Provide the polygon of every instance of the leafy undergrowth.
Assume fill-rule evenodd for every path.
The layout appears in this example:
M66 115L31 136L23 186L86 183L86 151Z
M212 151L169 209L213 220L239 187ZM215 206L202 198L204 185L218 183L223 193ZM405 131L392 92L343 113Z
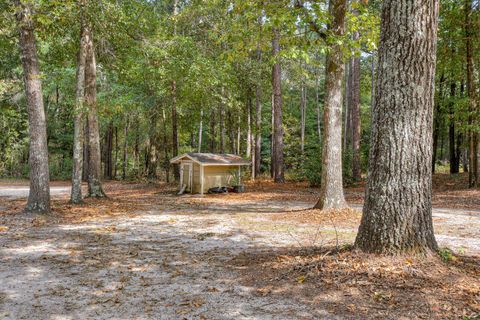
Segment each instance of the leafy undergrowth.
M446 261L438 256L420 257L384 257L361 253L347 247L338 250L333 248L291 250L255 254L245 253L232 260L230 265L242 274L241 283L254 289L255 295L290 297L301 303L309 304L345 318L368 319L473 319L480 316L480 260L473 258L453 255Z

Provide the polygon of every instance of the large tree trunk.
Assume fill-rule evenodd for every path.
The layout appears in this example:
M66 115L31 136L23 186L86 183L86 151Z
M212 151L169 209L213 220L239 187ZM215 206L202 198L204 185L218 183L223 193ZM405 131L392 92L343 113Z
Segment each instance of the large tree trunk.
M29 4L22 4L21 0L16 0L15 4L17 8L16 17L19 30L19 41L24 77L24 82L26 94L29 125L29 156L30 178L30 189L25 212L44 213L50 213L50 205L49 172L46 120L42 92L42 87L36 48L36 42L31 9Z
M472 10L473 0L465 0L464 7L465 5L465 30L466 52L467 74L467 92L469 100L469 109L470 113L468 122L471 127L475 122L477 120L474 115L477 112L476 89L474 74L473 37L474 28L472 21ZM478 184L478 157L477 153L478 147L478 134L475 130L470 130L469 135L469 186L474 189Z
M282 112L282 103L281 80L281 68L279 60L280 58L280 35L278 30L274 30L272 42L272 53L275 60L272 70L273 105L274 112L273 135L273 151L274 155L273 174L274 183L285 183L284 174L284 157L283 153L284 145L283 141Z
M340 45L335 44L328 53L326 62L325 96L323 122L324 128L322 155L322 175L320 193L320 198L315 207L321 209L343 208L347 207L343 192L342 169L342 84L344 76L343 49ZM342 37L345 31L346 0L330 0L330 12L334 18L329 28L335 36Z
M101 158L100 145L99 128L96 101L96 62L93 41L93 37L91 29L87 27L85 32L86 36L87 49L85 75L85 101L88 107L88 164L88 197L96 197L98 198L105 197L102 187L101 180Z
M86 45L85 32L83 23L82 22L80 38L80 46L77 59L76 90L76 99L74 109L74 135L73 148L72 171L72 185L70 202L74 204L78 204L82 202L82 193L81 186L82 180L84 144L84 125L85 125L83 108L84 104L85 80Z
M372 112L372 130L368 181L366 191L363 215L355 243L357 247L366 252L383 253L422 252L436 250L437 246L433 231L431 195L432 171L431 165L432 155L432 133L435 65L436 61L436 41L439 5L437 0L384 0L383 5L375 102Z

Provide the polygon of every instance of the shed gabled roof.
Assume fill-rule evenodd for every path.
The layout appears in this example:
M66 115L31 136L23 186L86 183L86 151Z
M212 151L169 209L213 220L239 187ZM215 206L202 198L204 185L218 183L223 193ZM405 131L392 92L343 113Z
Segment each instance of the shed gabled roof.
M237 155L229 154L224 154L202 153L185 153L174 158L169 161L173 164L178 163L182 160L191 160L201 165L208 165L212 166L217 165L226 165L224 166L233 165L251 165L250 161L246 160L241 157Z

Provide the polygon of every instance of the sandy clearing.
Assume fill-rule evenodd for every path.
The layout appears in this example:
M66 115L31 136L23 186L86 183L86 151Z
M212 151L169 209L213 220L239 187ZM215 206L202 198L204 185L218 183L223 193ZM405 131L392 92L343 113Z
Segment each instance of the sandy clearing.
M229 200L228 204L221 201L220 197L202 198L203 206L194 206L187 203L177 209L165 208L159 205L152 205L146 210L137 210L133 216L112 218L75 224L58 224L35 227L20 224L0 233L0 319L198 319L337 319L332 314L307 304L295 303L289 299L259 295L253 287L246 287L238 282L240 272L227 262L241 254L269 251L291 247L334 244L338 237L340 243L353 241L356 228L339 228L271 220L271 216L281 213L311 208L313 203L305 201L251 200ZM435 208L433 215L439 244L467 254L480 254L479 232L480 228L480 211ZM58 187L58 193L53 193L55 198L63 198L69 187ZM199 199L199 196L186 196L184 200ZM16 191L8 197L22 197Z

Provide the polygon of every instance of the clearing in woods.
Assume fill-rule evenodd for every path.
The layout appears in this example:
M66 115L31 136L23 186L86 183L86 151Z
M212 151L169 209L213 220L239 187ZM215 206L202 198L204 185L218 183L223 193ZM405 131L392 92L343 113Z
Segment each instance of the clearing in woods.
M243 194L175 196L176 185L149 185L108 182L105 187L110 198L101 200L88 199L81 207L68 205L69 183L57 182L52 184L53 215L47 218L21 215L28 189L28 183L21 181L1 181L0 189L0 319L111 319L263 319L434 318L474 317L480 313L479 257L480 250L480 191L466 189L464 175L452 179L439 174L435 179L434 208L434 224L439 245L453 250L442 249L441 257L417 258L393 257L383 258L357 253L348 246L354 239L359 222L363 191L363 185L346 189L347 198L353 209L334 212L322 212L310 209L317 199L318 190L296 183L277 185L265 181L248 185L248 192Z

